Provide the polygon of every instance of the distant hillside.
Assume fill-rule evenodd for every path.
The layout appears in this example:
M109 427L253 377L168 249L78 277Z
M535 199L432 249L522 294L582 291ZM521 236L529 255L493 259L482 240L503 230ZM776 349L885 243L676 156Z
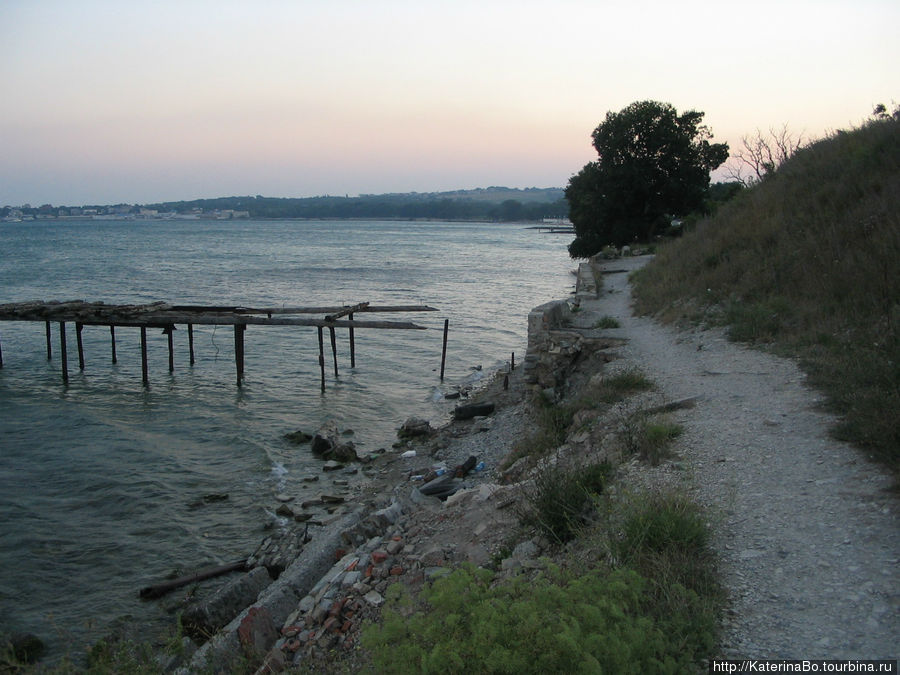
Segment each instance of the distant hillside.
M498 187L433 193L394 193L353 197L323 196L304 198L279 198L258 196L229 197L149 204L143 207L167 212L188 213L197 209L207 212L215 210L248 211L251 218L391 218L414 219L489 220L501 221L536 220L547 218L565 218L568 214L568 205L563 196L563 188L539 188L517 189Z
M896 469L900 468L900 211L900 120L887 118L804 147L768 177L721 207L714 217L700 222L680 239L661 248L654 262L635 278L640 310L676 320L703 320L727 325L733 339L765 345L779 352L798 357L814 385L822 388L843 420L835 435L864 447Z

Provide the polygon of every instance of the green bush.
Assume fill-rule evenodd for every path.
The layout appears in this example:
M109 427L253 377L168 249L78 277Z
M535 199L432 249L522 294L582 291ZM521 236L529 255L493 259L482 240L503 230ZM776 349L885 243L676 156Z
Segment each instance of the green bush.
M381 625L368 625L363 632L362 644L371 652L375 673L647 673L693 672L700 652L672 636L657 619L640 611L647 600L648 581L632 570L594 571L579 575L550 566L547 572L532 579L521 575L495 584L492 572L466 567L441 578L423 593L425 605L411 615L397 606L400 601L396 593L384 612Z
M617 319L609 315L605 315L595 323L595 328L606 329L610 329L619 328L621 324Z
M535 528L555 544L562 544L574 538L583 525L593 498L600 494L612 467L606 462L585 467L574 467L564 466L558 461L554 465L545 467L539 472L531 489L526 492L524 501L518 512L521 523L526 526Z

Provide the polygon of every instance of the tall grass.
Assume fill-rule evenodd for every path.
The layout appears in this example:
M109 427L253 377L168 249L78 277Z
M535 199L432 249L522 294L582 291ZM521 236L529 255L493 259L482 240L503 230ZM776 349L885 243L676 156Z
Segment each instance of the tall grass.
M661 248L653 262L634 276L638 310L672 320L699 320L727 325L732 339L767 344L780 353L798 357L814 385L823 389L842 420L834 432L839 437L865 447L896 471L900 466L900 310L900 120L878 120L805 147L762 182L738 196L681 238Z

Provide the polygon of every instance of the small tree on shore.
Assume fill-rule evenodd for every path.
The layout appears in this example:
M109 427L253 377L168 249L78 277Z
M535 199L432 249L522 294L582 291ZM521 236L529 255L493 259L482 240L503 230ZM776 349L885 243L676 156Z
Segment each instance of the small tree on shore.
M589 257L606 245L622 245L638 239L646 239L667 226L671 218L685 215L701 207L709 184L710 173L728 158L728 144L711 143L712 133L702 122L704 112L688 111L679 115L672 104L640 100L617 112L608 112L604 121L593 131L592 140L599 157L570 179L565 195L570 205L570 217L576 230L576 238L569 247L571 257Z
M746 187L756 184L772 173L806 144L807 140L802 133L795 135L785 123L780 129L770 128L767 135L757 129L754 135L745 135L741 137L742 147L726 166L728 177Z

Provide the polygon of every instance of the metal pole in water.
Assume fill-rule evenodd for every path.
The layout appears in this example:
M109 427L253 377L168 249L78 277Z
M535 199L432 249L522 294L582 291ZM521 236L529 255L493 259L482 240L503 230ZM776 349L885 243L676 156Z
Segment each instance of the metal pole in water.
M193 324L187 324L189 347L189 352L190 364L192 367L195 363L194 345L193 330Z
M355 368L355 348L354 327L350 326L349 330L350 350L351 364L351 368ZM352 312L348 314L348 318L351 322L353 319L353 314Z
M318 328L319 360L321 375L321 391L324 395L325 389L325 369L324 350L323 329L320 325Z
M47 361L52 360L51 335L51 322L46 320L45 325L46 344L47 352Z
M66 335L65 322L59 322L60 332L61 362L62 377L64 384L68 382L67 356L66 343Z
M147 358L147 331L145 326L140 327L141 337L141 349L142 371L142 382L145 387L149 387L149 382Z
M83 347L82 336L83 324L76 322L76 331L77 345L79 361L79 369L83 371L85 367L84 360Z
M334 374L336 378L339 377L338 368L337 358L336 341L335 329L333 326L329 326L331 346L332 347L334 370Z
M246 325L240 324L235 324L234 329L235 351L235 355L237 375L237 386L241 387L244 371L244 332L246 328Z
M174 356L173 333L175 329L174 325L165 327L164 332L167 336L168 349L169 369L170 373L174 372Z
M111 350L111 355L112 363L117 364L116 340L115 335L115 326L110 324Z
M449 319L445 319L444 323L443 336L443 341L441 363L440 375L440 379L442 382L444 378L445 366L446 352L448 335Z

